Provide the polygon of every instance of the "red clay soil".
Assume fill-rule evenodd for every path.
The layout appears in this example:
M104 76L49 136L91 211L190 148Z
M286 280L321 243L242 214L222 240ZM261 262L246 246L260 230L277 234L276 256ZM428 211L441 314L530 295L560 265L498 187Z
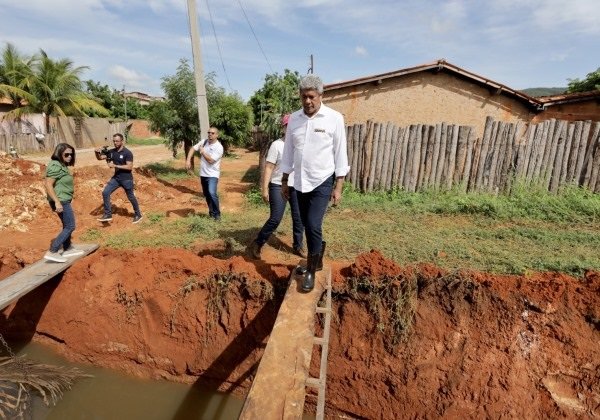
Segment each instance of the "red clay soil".
M399 266L374 250L357 256L353 263L333 262L335 312L328 363L327 416L342 415L353 418L594 418L600 416L600 273L590 272L580 279L556 273L535 273L524 276L497 276L474 272L447 273L433 265ZM76 263L62 275L24 297L0 314L0 330L3 334L46 343L73 360L118 369L140 377L163 378L245 395L277 314L293 265L252 261L241 255L224 260L179 249L140 249L121 251L103 248ZM0 279L24 266L40 258L57 224L41 229L53 221L42 195L39 206L30 205L31 219L23 218L0 231ZM199 208L199 198L180 197L150 175L137 173L140 200L150 200L152 195L162 194L182 208ZM40 174L22 162L18 165L28 183L19 187L29 191L28 201L34 203ZM81 168L97 198L105 172L92 168ZM313 357L312 375L318 374L318 357ZM36 248L24 238L40 236ZM307 396L309 410L315 404L315 395ZM29 230L17 236L18 222ZM3 183L3 199L12 181ZM5 181L9 176L3 165L0 170ZM91 209L84 206L79 222ZM11 196L23 193L12 188ZM130 211L125 201L123 213ZM15 210L11 220L20 217Z

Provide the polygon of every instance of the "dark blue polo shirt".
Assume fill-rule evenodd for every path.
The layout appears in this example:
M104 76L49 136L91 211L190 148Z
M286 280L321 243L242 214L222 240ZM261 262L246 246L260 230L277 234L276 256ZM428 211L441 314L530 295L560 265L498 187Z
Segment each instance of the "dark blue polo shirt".
M116 165L125 165L128 161L133 163L133 154L130 150L124 147L119 152L115 147L109 151L111 154L113 163ZM129 180L133 179L132 171L118 168L115 168L115 172L113 178L120 180Z

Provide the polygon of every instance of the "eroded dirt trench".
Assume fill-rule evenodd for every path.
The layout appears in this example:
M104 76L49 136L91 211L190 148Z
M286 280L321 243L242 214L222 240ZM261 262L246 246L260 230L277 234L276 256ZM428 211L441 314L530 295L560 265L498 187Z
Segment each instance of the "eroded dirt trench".
M334 311L328 367L327 416L343 415L358 418L575 418L594 418L600 415L600 273L590 272L581 278L549 273L524 276L493 276L475 272L447 273L433 266L400 267L376 251L359 255L352 264L333 264L334 292ZM179 249L148 249L125 251L102 249L75 264L60 277L26 296L0 315L0 331L14 338L29 338L47 344L73 360L116 369L141 377L167 379L245 395L249 388L288 283L291 266L248 262L240 256L222 260ZM1 279L20 265L27 251L2 249ZM316 395L307 395L307 410L314 406ZM318 358L315 350L312 375L318 375Z

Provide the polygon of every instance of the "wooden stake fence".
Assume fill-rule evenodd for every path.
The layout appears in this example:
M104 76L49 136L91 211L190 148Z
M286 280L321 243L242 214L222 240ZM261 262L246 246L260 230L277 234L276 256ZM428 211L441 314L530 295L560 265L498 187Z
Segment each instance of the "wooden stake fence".
M595 192L600 192L600 123L588 121L571 122L551 119L525 128L520 124L499 122L487 117L483 137L477 137L473 127L452 125L444 122L434 125L417 124L406 127L399 127L389 122L381 123L372 121L347 127L348 152L351 169L347 178L354 188L366 192L381 190L403 189L412 192L430 188L442 190L456 188L466 191L509 192L515 180L538 184L555 193L563 186L568 184L581 186Z

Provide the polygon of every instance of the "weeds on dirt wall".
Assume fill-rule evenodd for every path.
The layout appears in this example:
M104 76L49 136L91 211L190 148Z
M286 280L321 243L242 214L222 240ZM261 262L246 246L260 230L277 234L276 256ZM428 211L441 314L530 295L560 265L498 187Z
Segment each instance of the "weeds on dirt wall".
M416 276L384 276L376 278L371 278L364 276L348 278L345 294L358 301L366 302L368 311L374 318L377 330L384 335L384 344L387 351L394 352L398 344L402 343L407 341L412 331L417 301L417 281Z
M179 307L190 294L198 290L203 290L207 291L206 306L207 332L213 329L215 325L222 323L222 317L229 309L230 294L235 290L241 298L265 303L277 299L281 300L286 289L275 288L271 283L258 279L251 279L245 273L225 272L218 271L205 278L200 279L194 276L187 278L174 297L174 304L171 310L169 323L171 335L175 330Z
M116 301L125 308L126 312L126 316L128 320L133 316L137 309L143 302L143 294L136 290L131 296L125 291L122 284L118 282L117 286L116 297Z

